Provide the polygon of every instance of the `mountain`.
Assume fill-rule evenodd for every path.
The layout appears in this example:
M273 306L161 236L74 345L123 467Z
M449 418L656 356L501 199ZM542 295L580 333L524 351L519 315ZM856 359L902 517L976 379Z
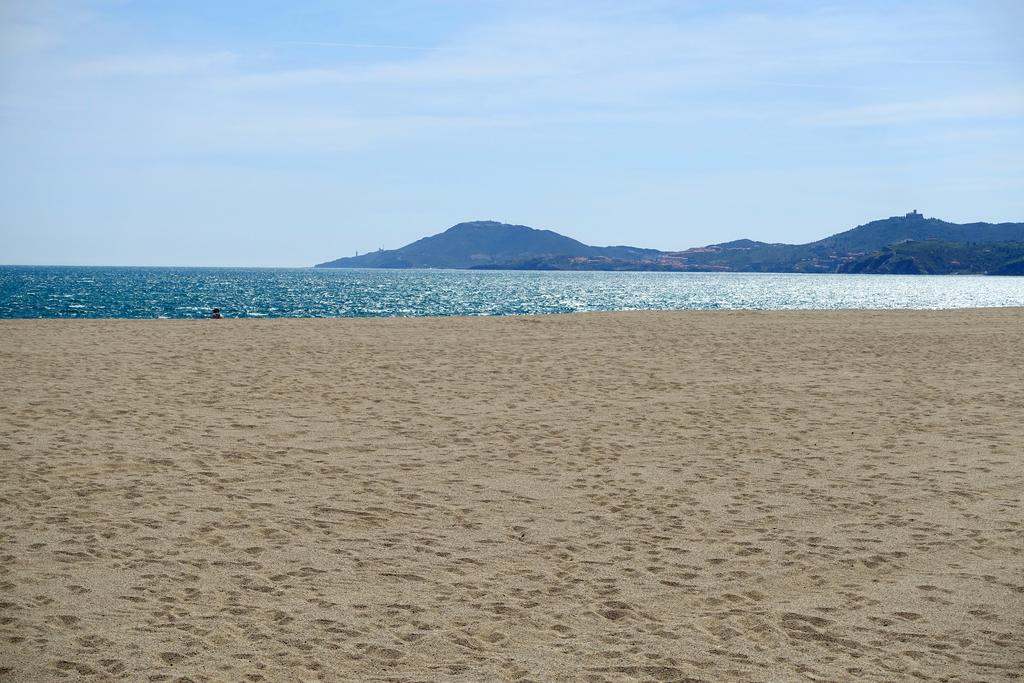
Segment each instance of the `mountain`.
M1014 273L1014 246L992 247L996 243L1024 242L1024 223L981 223L957 224L923 216L916 212L874 221L808 244L794 245L743 239L673 252L625 246L594 247L551 231L489 221L460 223L439 234L427 237L395 250L384 250L319 264L315 267L346 268L435 268L551 270L647 270L834 273L839 272ZM989 245L978 248L961 245Z
M623 246L593 247L549 230L540 230L520 225L512 225L491 221L477 221L457 224L442 233L421 239L399 249L374 252L358 256L342 258L316 265L327 268L465 268L515 262L552 256L591 257L606 256L610 258L631 259L637 260L661 253L656 250Z

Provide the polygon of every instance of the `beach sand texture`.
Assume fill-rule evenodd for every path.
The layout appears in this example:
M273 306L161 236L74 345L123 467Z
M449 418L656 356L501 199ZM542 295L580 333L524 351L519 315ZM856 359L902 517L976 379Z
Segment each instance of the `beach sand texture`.
M0 321L0 675L1 680L262 681L566 681L1017 680L1024 664L1024 309L929 312L646 312L503 318L169 321Z

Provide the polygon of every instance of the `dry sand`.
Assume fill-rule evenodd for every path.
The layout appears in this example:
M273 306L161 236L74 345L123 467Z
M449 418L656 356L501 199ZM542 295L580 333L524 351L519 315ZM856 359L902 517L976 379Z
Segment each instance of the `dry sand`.
M205 321L5 321L0 324L0 596L0 678L5 680L122 679L135 681L444 680L592 681L1013 680L1024 667L1024 309L943 312L677 312L476 319Z

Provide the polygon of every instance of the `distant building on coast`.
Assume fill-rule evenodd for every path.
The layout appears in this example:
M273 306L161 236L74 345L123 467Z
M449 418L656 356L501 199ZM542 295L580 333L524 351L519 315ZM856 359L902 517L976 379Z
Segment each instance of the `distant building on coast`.
M893 216L889 217L889 220L905 219L912 220L924 220L925 217L915 209L901 216Z

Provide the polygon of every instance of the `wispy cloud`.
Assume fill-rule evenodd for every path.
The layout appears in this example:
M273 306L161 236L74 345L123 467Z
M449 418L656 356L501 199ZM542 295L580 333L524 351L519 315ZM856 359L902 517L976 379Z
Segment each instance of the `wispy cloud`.
M226 52L210 53L176 54L167 53L159 54L126 55L112 56L82 61L72 65L70 70L73 75L80 78L151 77L170 76L191 73L209 73L236 62L237 58L233 53Z
M306 41L281 41L279 45L294 45L303 46L326 47L354 48L367 49L402 50L419 51L437 51L449 49L444 47L405 45L346 42Z
M59 33L47 27L24 24L11 24L5 25L0 22L0 54L11 55L17 55L36 52L57 46L61 44L62 38Z
M418 85L467 82L472 81L501 81L534 77L548 71L551 67L538 61L509 62L483 58L479 59L452 59L380 63L350 67L334 67L282 70L229 76L223 83L236 87L258 89L314 87L319 86L345 84Z
M688 93L692 95L712 89L741 91L759 87L883 93L894 85L879 79L837 78L835 74L879 69L886 64L923 69L984 64L990 62L921 49L915 57L905 57L908 41L929 46L929 42L908 37L904 26L869 13L836 10L816 12L760 13L717 13L685 21L653 22L649 17L625 16L617 23L578 20L508 21L474 27L432 48L408 45L364 45L410 52L409 58L384 57L352 64L325 54L315 65L298 68L260 69L224 75L223 86L248 90L306 89L367 86L377 88L413 88L421 95L450 97L461 87L467 102L528 106L574 101L583 106L645 103L653 107ZM414 105L417 92L403 91L407 104ZM357 43L294 43L363 47Z
M867 126L905 124L929 121L1008 118L1024 118L1024 84L1019 88L1007 89L950 97L875 104L844 108L826 112L804 119L808 123L825 126Z

